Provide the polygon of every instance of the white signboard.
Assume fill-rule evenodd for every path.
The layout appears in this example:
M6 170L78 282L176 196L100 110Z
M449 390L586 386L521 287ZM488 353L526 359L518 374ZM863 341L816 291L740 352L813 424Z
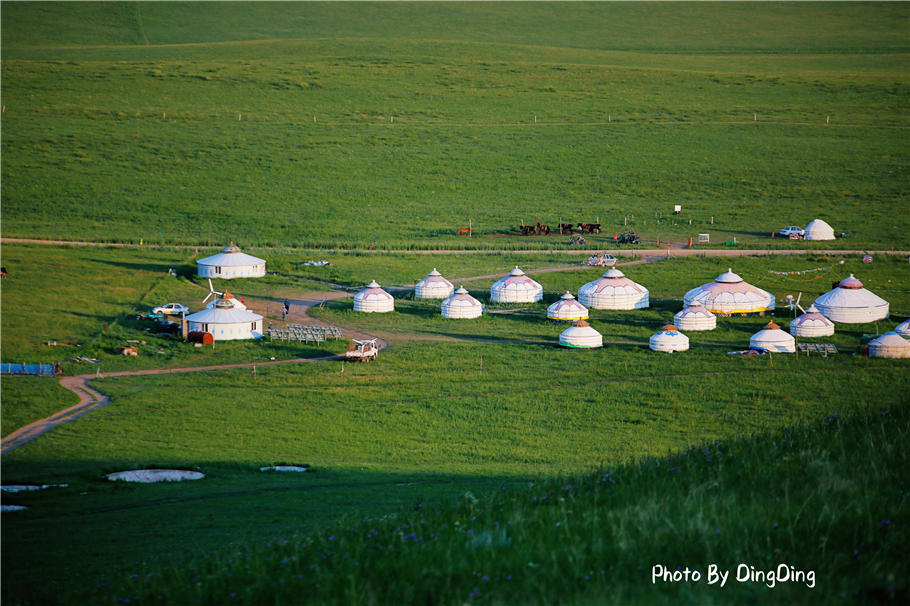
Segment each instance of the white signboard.
M674 208L674 212L678 213L681 212L681 205L675 205Z

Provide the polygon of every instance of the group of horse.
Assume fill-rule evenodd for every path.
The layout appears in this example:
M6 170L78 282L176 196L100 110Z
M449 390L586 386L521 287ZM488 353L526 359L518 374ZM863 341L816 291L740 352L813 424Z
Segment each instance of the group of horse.
M601 233L601 223L578 223L577 225L570 223L560 223L558 227L561 231L573 234L576 230L580 233L590 233L588 234ZM537 221L535 225L524 225L520 226L521 235L526 236L534 234L538 234L548 235L551 230L548 226Z

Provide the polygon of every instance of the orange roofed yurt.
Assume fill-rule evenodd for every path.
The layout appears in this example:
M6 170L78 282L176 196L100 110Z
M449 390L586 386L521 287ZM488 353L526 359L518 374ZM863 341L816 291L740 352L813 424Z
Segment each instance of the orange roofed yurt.
M775 353L794 353L796 350L795 338L787 332L781 330L780 326L770 321L765 327L750 338L750 347L763 349Z
M561 346L572 348L599 348L603 346L603 339L601 334L593 328L584 320L578 320L572 326L561 333L559 337L559 342Z

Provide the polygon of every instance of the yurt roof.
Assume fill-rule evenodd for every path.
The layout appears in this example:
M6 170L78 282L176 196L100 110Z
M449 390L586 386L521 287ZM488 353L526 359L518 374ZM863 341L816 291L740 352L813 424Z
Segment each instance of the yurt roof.
M906 336L910 336L910 318L897 326L894 330L895 333Z
M224 293L222 299L218 299L212 300L206 305L206 309L210 309L215 307L217 301L222 300L228 301L233 305L234 309L242 310L246 310L248 307L235 298L229 293Z
M265 260L243 253L240 248L235 245L231 241L230 245L226 246L220 253L197 261L197 264L225 267L230 267L249 266L262 264L266 262Z
M582 287L589 295L593 290L593 293L600 293L606 289L611 288L622 293L629 294L647 293L649 291L645 287L637 283L626 277L624 273L614 268L604 273L602 278L586 284Z
M579 302L575 298L568 290L560 299L549 307L548 311L559 309L569 308L576 309L587 312L587 309Z
M714 281L688 291L683 297L689 306L696 301L700 302L711 310L723 310L723 313L748 313L754 310L774 309L776 303L775 298L772 294L746 282L738 275L729 270ZM731 307L735 309L726 309Z
M491 290L542 290L542 286L531 278L527 277L523 271L516 266L509 274L492 285Z
M374 279L367 287L356 295L355 294L355 300L371 299L393 299L392 295L382 289L380 286Z
M220 299L216 299L214 306L193 314L186 317L186 320L199 323L224 324L251 323L262 319L262 316L249 311L236 308L230 300Z
M699 316L707 318L715 317L715 315L706 308L697 300L692 302L687 306L684 309L677 313L675 317L680 318L695 316Z
M474 297L462 286L443 302L443 305L448 306L477 306L482 304L479 300Z
M818 297L814 302L815 307L858 308L876 308L888 305L887 301L862 287L862 283L851 275L842 281L840 286ZM845 281L849 286L843 286Z
M443 277L441 273L434 268L428 275L419 282L418 285L424 285L424 286L437 283L443 285L451 287L452 285L450 281Z
M879 347L891 347L903 349L906 348L910 349L910 342L909 342L894 331L888 331L883 334L869 343L870 349L873 345Z
M723 273L715 279L715 282L726 284L732 284L744 282L743 278L737 274L732 272L732 268L728 268L727 272Z
M863 283L858 279L853 276L851 273L847 278L844 279L839 282L839 287L849 289L856 289L863 288Z
M797 317L791 324L795 324L799 326L803 324L815 323L819 323L826 326L833 326L833 322L818 311L818 310L813 303L805 312L805 313Z

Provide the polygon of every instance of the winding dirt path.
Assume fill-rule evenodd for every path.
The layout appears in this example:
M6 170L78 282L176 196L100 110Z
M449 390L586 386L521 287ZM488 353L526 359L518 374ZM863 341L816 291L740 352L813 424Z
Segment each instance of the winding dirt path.
M60 382L61 386L74 392L80 398L78 404L21 428L4 438L0 447L0 454L4 454L22 445L57 426L74 420L85 414L109 403L109 398L88 386L88 382L96 378L94 374L63 377ZM156 369L103 373L102 377L135 376L199 372L259 366L269 366L346 359L341 354L316 358L301 358L285 360L195 367L172 369ZM301 298L291 300L291 312L288 316L288 321L304 324L324 326L329 324L308 315L309 308L320 304L328 300L350 297L350 293L338 292L327 293L304 293ZM359 339L376 339L380 350L388 348L388 343L384 340L358 331L341 329L345 337Z

